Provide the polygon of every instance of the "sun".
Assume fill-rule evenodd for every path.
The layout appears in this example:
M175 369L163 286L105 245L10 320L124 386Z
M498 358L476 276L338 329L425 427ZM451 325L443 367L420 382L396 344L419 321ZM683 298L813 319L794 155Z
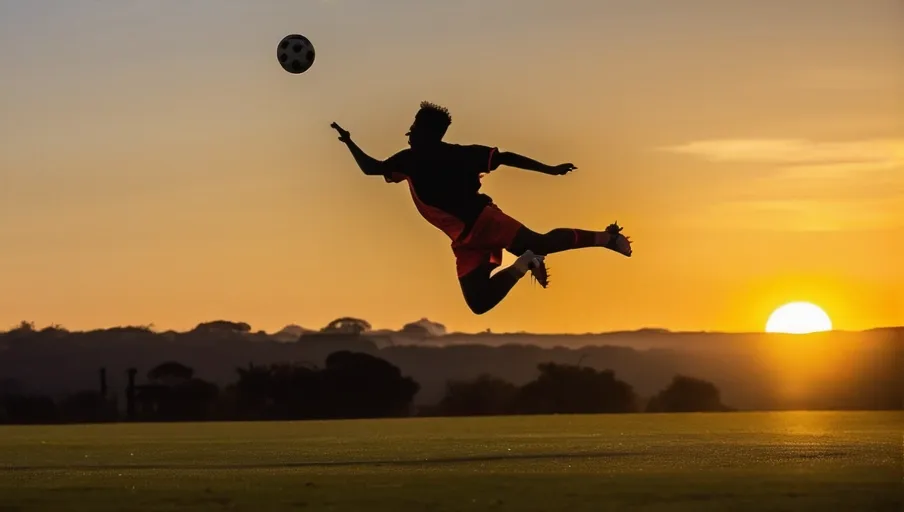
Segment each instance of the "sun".
M833 330L830 317L819 307L809 302L792 302L777 308L770 316L766 324L765 332L774 333L803 334Z

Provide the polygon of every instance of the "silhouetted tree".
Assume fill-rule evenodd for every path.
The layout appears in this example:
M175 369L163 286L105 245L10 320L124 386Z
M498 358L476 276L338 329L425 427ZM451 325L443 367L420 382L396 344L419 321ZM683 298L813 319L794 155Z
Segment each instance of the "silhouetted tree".
M343 317L334 320L322 329L320 332L334 334L341 334L360 335L372 329L371 324L362 319L347 317Z
M719 389L712 383L704 380L681 375L676 375L668 387L657 394L648 402L646 412L714 412L730 410L722 404Z
M422 318L419 320L405 324L400 331L401 334L412 335L421 337L438 336L446 334L446 328L443 324L431 321L426 318Z
M34 336L38 333L35 326L34 322L22 321L4 334L11 339L19 339L30 338Z
M36 326L34 322L28 321L23 320L15 327L8 332L13 333L31 333L36 332Z
M210 321L212 322L201 323L196 326L193 331L196 332L213 332L236 333L249 333L251 330L251 326L244 322L234 322L223 320Z
M345 351L338 351L329 355L326 360L326 367L322 371L331 417L344 418L386 417L410 415L413 397L420 389L419 384L409 377L403 377L399 368L384 360L368 354Z
M317 369L298 363L290 364L276 364L271 367L271 378L272 386L271 391L276 417L284 419L310 419L327 417L324 411L324 403L332 397L326 396L321 381L321 377Z
M97 391L87 390L70 395L62 399L59 404L59 410L61 418L66 422L83 423L113 421L116 417L115 404L108 400Z
M148 380L157 383L176 384L180 384L193 378L195 370L180 363L172 361L168 361L158 365L148 372L147 376Z
M271 371L270 367L250 365L246 368L239 367L235 369L239 379L231 388L234 394L236 414L245 419L261 419L266 417L267 408L272 405L271 378Z
M140 408L139 416L147 420L198 420L207 419L213 410L219 390L216 385L194 377L194 370L178 362L170 361L159 365L148 372L149 384L135 387L135 399Z
M61 337L70 333L62 326L58 324L54 324L44 328L39 331L43 335L55 337Z
M267 367L250 365L246 368L236 368L239 378L235 386L235 393L238 415L243 418L274 419L311 419L325 416L323 403L327 399L323 395L320 377L316 369L295 363L279 363Z
M446 395L439 404L436 412L442 415L455 416L498 415L512 413L520 389L513 384L502 379L485 374L469 381L450 381L447 385Z
M290 419L384 417L410 414L411 403L420 386L411 379L402 376L399 369L386 361L367 354L338 351L327 356L325 369L299 364L274 364L267 367L250 365L246 368L235 368L239 376L234 388L237 415L244 418Z
M521 413L528 414L581 413L612 413L633 412L637 409L636 398L632 386L615 378L614 372L610 370L598 371L593 368L551 363L539 364L540 376L522 387L517 401L516 410Z

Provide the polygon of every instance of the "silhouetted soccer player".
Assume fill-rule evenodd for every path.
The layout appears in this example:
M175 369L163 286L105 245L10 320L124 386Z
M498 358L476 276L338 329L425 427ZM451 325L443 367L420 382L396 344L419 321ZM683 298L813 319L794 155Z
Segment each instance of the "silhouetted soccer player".
M512 152L501 152L494 146L448 144L442 140L452 120L447 109L428 102L422 102L408 133L409 149L405 149L382 161L369 156L352 141L349 133L334 122L330 125L339 133L339 140L345 143L364 174L383 177L389 183L407 182L416 207L425 219L450 237L452 250L456 258L457 274L465 300L474 313L483 314L496 306L529 270L544 288L549 284L544 258L547 254L588 247L604 247L630 257L632 252L630 239L620 233L621 228L614 223L604 231L558 228L543 234L536 233L500 210L487 195L479 193L481 177L503 165L553 175L564 175L576 169L571 163L550 166ZM492 275L492 270L501 265L503 248L518 257L514 264Z

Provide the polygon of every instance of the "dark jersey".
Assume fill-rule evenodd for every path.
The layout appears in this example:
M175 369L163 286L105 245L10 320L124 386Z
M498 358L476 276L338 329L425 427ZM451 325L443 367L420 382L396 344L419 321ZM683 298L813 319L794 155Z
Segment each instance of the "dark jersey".
M428 149L405 149L386 159L384 177L387 182L407 181L413 198L420 213L432 224L442 230L454 240L467 233L485 207L492 202L491 198L479 192L482 175L493 170L498 166L493 160L498 148L479 145L458 145L443 142Z

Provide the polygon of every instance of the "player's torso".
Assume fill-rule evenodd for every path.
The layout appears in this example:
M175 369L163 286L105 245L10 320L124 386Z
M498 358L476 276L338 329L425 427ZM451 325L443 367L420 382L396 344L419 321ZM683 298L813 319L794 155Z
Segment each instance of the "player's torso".
M421 151L409 150L405 164L405 172L408 176L410 184L416 200L457 218L466 225L470 226L475 220L485 206L492 201L489 197L479 192L481 184L479 176L464 169L464 162L460 162L456 154L456 145L445 144L431 151Z

